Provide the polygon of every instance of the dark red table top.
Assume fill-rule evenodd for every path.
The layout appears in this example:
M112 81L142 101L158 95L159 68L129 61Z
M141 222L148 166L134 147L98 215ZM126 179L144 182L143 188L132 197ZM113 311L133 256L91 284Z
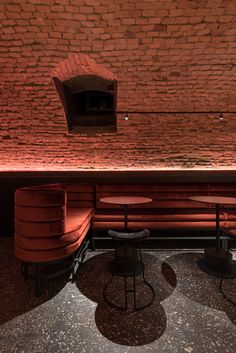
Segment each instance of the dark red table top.
M124 205L140 204L152 202L152 198L133 196L111 196L109 197L104 197L99 200L100 201L106 203Z
M219 204L224 205L228 204L229 205L236 205L236 198L234 197L215 196L211 195L213 196L207 195L209 196L194 196L189 198L190 200L195 201L206 203Z

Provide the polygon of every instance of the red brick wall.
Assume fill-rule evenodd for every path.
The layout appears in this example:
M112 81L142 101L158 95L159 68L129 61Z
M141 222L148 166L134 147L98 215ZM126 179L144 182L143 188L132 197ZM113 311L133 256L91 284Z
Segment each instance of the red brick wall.
M114 168L207 168L211 167L228 168L236 167L236 114L225 114L224 121L219 121L218 114L163 114L159 115L129 114L129 120L125 121L123 115L118 115L116 134L104 134L92 136L68 134L63 110L50 76L53 69L70 54L85 53L115 74L118 80L118 110L137 111L236 111L236 0L152 0L148 1L130 0L3 0L0 5L1 34L0 49L1 78L0 83L1 104L0 119L0 169L55 169Z

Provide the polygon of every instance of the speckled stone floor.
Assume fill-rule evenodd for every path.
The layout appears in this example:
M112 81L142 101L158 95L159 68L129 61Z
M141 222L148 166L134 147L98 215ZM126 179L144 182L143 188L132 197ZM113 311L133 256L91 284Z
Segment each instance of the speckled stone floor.
M131 298L127 311L122 311L112 308L105 302L102 294L104 287L111 277L107 266L113 255L111 251L88 252L85 263L78 269L75 283L68 282L67 275L47 283L44 295L36 299L31 281L24 281L20 272L19 264L14 257L13 244L13 238L0 238L0 353L59 353L63 352L78 353L130 353L134 352L177 353L236 353L236 308L221 295L218 287L219 278L207 275L198 268L197 261L202 258L202 253L198 251L143 251L144 258L146 278L153 285L156 295L155 299L151 306L141 311L133 312ZM122 301L121 293L118 289L122 284L122 278L118 277L109 290L108 295L117 303ZM236 279L226 279L224 283L224 290L232 300L236 301ZM144 304L150 295L149 291L140 284L138 291L137 301Z

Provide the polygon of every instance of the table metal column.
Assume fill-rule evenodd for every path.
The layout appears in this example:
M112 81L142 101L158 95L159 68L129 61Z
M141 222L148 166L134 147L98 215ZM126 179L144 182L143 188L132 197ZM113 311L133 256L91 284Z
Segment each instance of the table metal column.
M219 253L220 251L220 205L218 204L216 204L216 252Z

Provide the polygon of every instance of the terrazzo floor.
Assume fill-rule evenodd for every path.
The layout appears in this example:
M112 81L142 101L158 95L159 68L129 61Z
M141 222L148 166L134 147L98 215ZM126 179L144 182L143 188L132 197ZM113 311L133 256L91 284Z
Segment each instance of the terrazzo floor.
M0 353L55 353L67 352L74 353L131 353L135 352L176 353L236 353L236 307L223 298L219 290L219 278L204 273L197 267L197 261L202 258L202 253L198 251L143 251L146 279L153 285L156 295L155 299L151 306L143 310L134 312L132 308L132 298L130 298L127 312L112 308L103 299L103 289L110 278L110 274L107 269L109 261L114 257L112 251L104 251L88 252L84 264L80 266L77 272L75 283L68 282L68 277L64 276L46 283L46 290L42 297L35 299L32 281L24 281L20 272L19 263L14 257L13 238L0 238ZM117 277L109 290L108 295L117 303L122 301L121 291L122 278ZM224 290L231 299L236 301L236 279L226 279L223 284ZM139 283L137 301L144 304L151 293Z

